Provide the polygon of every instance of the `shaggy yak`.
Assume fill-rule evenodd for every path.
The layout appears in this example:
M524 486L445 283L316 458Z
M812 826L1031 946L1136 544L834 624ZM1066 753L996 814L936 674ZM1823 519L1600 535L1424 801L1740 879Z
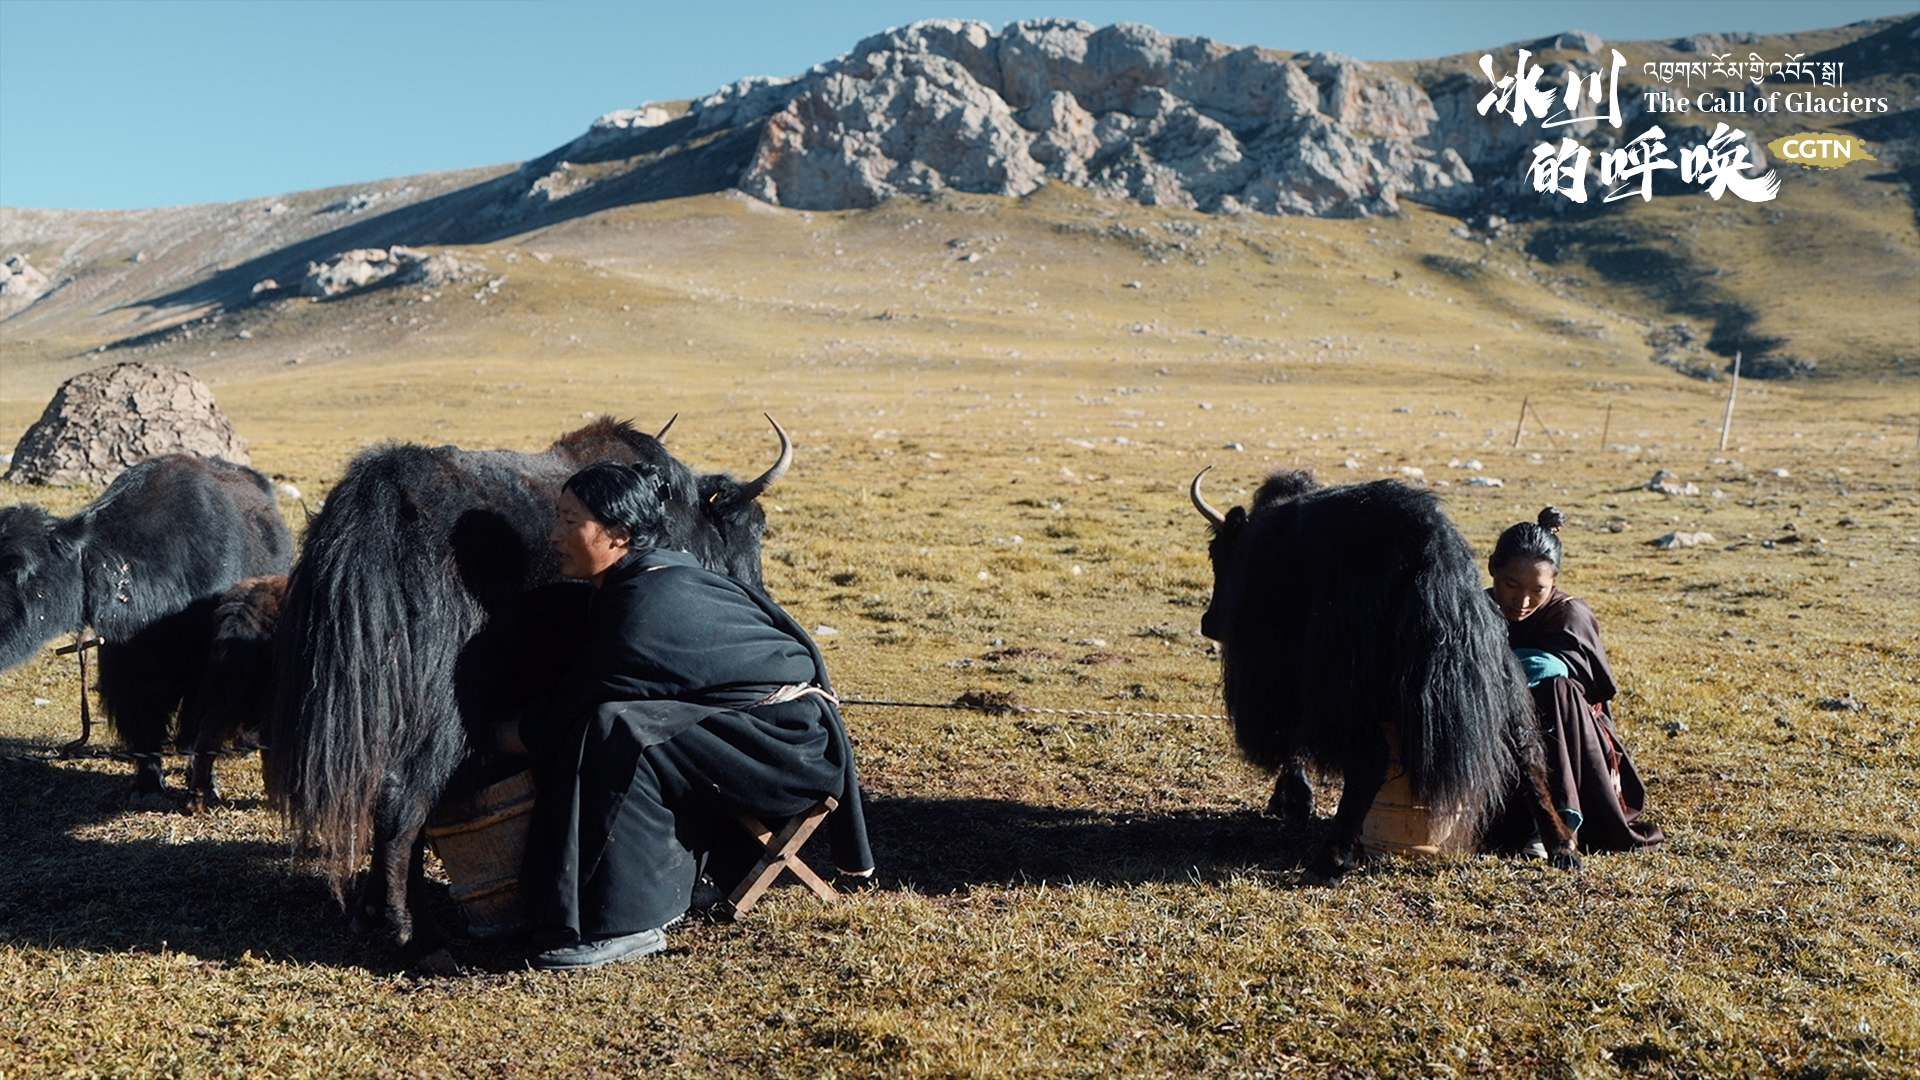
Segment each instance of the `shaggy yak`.
M105 639L99 658L99 692L107 715L123 744L138 756L135 791L162 791L160 757L173 716L198 689L211 634L211 615L221 593L245 576L287 572L293 544L266 478L251 469L214 458L175 454L152 458L126 470L91 504L64 520L28 504L0 509L0 670L23 663L54 635L88 626ZM182 744L199 738L182 727Z
M789 466L792 444L776 422L780 457L766 473L747 483L724 474L696 475L663 448L660 439L605 417L561 438L541 454L393 444L359 454L308 526L275 636L274 693L265 766L268 791L301 838L314 847L358 929L378 929L395 946L414 941L411 885L420 878L424 821L463 763L483 771L486 755L468 753L563 669L583 627L585 586L562 584L549 537L562 484L581 467L603 459L631 464L657 478L677 514L670 545L693 553L706 566L759 587L764 514L755 499ZM346 885L369 853L372 865L360 888Z
M1389 769L1389 749L1384 725L1397 725L1400 757L1415 797L1437 811L1455 813L1476 830L1521 786L1554 866L1571 870L1579 865L1572 835L1551 807L1530 698L1498 613L1483 593L1472 552L1429 492L1389 480L1322 488L1307 471L1276 471L1256 492L1252 508L1218 512L1201 497L1203 471L1192 480L1189 498L1212 527L1213 598L1201 631L1221 644L1225 700L1242 752L1262 768L1286 768L1274 801L1298 803L1305 779L1301 761L1345 779L1328 842L1306 867L1308 879L1331 883L1358 864L1358 834Z

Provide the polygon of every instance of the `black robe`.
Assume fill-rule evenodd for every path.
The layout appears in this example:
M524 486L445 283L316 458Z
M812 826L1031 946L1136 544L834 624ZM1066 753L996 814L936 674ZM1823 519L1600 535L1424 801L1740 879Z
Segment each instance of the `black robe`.
M789 684L830 688L822 658L804 630L764 593L701 566L688 554L644 548L630 553L608 571L593 598L583 653L554 691L522 714L521 735L534 757L539 786L521 879L521 891L535 924L591 939L659 927L686 911L695 882L710 855L730 873L744 871L754 849L732 817L744 813L762 818L771 827L831 794L840 805L825 823L835 862L842 871L861 872L874 867L850 742L832 699L812 694L778 704L757 703Z
M1543 736L1547 777L1558 807L1579 815L1578 840L1583 851L1617 851L1653 847L1665 839L1659 827L1641 818L1645 807L1645 788L1614 726L1610 703L1617 690L1595 616L1585 601L1554 588L1545 603L1524 620L1507 622L1510 647L1551 652L1567 664L1569 675L1544 678L1531 688Z

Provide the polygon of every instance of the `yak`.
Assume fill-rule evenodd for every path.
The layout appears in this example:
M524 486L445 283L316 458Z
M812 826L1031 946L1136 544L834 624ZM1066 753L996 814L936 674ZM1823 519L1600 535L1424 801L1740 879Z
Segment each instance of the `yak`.
M213 766L218 750L233 746L256 746L271 703L272 641L289 578L284 574L244 578L216 597L197 602L211 609L205 617L205 645L195 683L181 706L178 743L191 751L187 787L190 809L201 810L217 797Z
M630 464L657 480L676 518L667 545L690 551L706 566L759 587L765 517L756 499L788 469L793 449L785 431L768 416L781 443L778 459L763 475L745 483L725 474L697 475L663 448L661 438L605 417L562 437L540 454L398 444L371 449L355 457L308 527L274 635L274 685L265 768L269 796L319 858L357 930L377 930L394 946L418 945L410 898L420 877L424 822L461 766L483 760L491 724L507 719L541 687L540 673L563 667L583 627L585 585L562 583L549 539L561 486L578 469L603 459ZM368 855L372 863L359 887L349 885Z
M70 517L59 518L36 506L18 505L0 509L0 670L21 664L57 633L90 627L101 637L98 690L109 722L138 762L134 790L154 793L164 789L160 758L174 716L194 690L211 633L210 611L222 592L244 577L287 572L293 545L267 479L255 470L219 459L173 453L149 459L122 472L97 499Z
M1221 646L1224 700L1242 753L1261 768L1285 768L1274 802L1298 804L1305 781L1302 762L1344 778L1343 790L1328 839L1306 867L1306 880L1333 883L1358 863L1358 834L1389 769L1388 725L1397 725L1400 756L1416 799L1477 829L1521 790L1555 867L1578 867L1572 834L1552 809L1530 697L1498 614L1482 590L1472 552L1429 491L1391 480L1321 487L1308 471L1276 471L1256 491L1251 511L1237 506L1222 515L1200 493L1205 468L1190 483L1190 500L1211 526L1210 554L1216 585L1200 629Z

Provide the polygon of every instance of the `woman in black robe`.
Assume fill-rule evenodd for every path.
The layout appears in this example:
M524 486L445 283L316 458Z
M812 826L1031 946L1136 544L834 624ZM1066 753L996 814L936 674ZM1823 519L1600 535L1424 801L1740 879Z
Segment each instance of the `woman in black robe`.
M1655 847L1665 839L1659 827L1643 819L1646 791L1614 725L1610 703L1616 688L1595 615L1585 601L1560 591L1555 584L1563 550L1557 533L1565 518L1556 508L1547 507L1534 522L1518 523L1502 533L1488 562L1493 584L1490 594L1507 620L1510 644L1525 668L1542 731L1549 785L1563 817L1576 832L1582 850L1619 851Z
M692 556L651 546L646 539L667 534L664 489L639 467L602 463L581 470L564 487L552 540L564 574L594 585L584 650L555 692L539 700L498 733L502 749L533 754L538 791L520 882L534 924L567 942L534 957L535 967L583 969L664 949L664 927L687 910L702 870L733 858L742 874L756 852L733 818L753 814L773 827L831 795L839 804L826 823L835 862L844 873L867 874L873 867L852 753L819 652L802 628L760 591L700 566Z

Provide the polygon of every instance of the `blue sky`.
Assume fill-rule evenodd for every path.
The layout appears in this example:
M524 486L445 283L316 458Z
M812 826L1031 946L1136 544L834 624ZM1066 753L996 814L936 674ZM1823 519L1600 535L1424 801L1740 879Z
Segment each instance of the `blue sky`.
M1236 44L1339 51L1372 60L1438 56L1582 28L1612 40L1659 39L1706 31L1779 32L1920 10L1913 0L1534 0L1322 2L1318 0L923 0L596 2L585 0L195 0L0 0L0 204L19 206L133 207L230 200L534 157L571 139L600 114L648 101L698 96L745 75L790 75L838 54L869 33L924 17L973 17L998 26L1020 19L1059 15L1101 24L1130 21Z

